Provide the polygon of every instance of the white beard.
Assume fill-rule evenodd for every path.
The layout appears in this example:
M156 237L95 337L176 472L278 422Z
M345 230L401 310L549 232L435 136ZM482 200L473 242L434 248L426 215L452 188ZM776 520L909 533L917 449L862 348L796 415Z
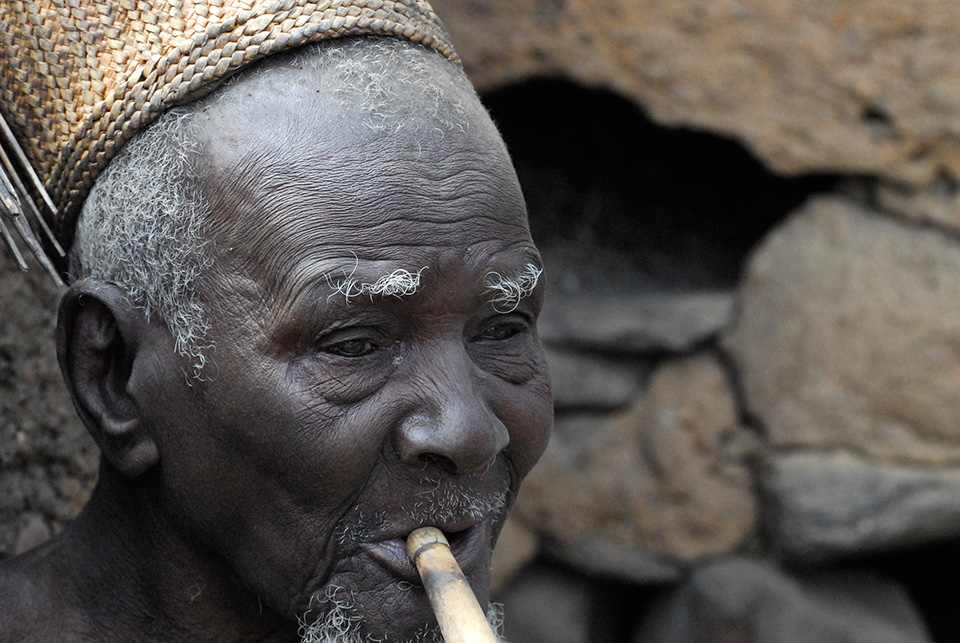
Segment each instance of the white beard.
M445 643L438 627L427 628L417 632L414 637L401 641L361 634L360 618L356 616L352 605L335 597L336 591L330 592L328 588L327 597L323 602L331 605L325 617L309 624L302 618L300 630L301 643ZM487 620L501 642L500 633L503 618L502 605L492 602L487 612Z

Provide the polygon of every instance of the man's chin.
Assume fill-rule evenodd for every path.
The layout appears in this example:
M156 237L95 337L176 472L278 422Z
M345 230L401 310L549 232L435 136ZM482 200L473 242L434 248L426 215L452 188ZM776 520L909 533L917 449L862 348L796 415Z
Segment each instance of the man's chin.
M314 597L312 604L313 610L301 618L300 636L303 643L364 643L373 642L396 643L419 642L430 643L443 641L424 599L422 609L406 610L397 605L396 613L386 616L381 609L369 614L362 604L357 603L354 595L348 590L328 585L323 593ZM406 596L393 604L407 602L412 597ZM421 613L403 613L409 611Z
M393 638L386 638L377 635L364 633L359 623L352 623L343 628L341 624L324 622L315 624L301 633L301 643L370 643L374 642L383 643L444 643L442 634L435 628L421 630L401 639Z
M318 601L319 611L324 615L309 623L306 616L301 618L300 634L302 643L443 643L444 639L436 623L422 623L418 626L405 626L396 619L392 621L392 631L374 631L374 625L358 614L362 612L342 596L338 596L341 592L328 590L323 598ZM502 625L502 606L498 604L491 604L487 614L488 621L495 632L499 635Z
M301 643L369 643L373 642L392 643L443 643L442 635L437 628L424 628L409 635L398 638L391 636L383 636L371 633L366 633L361 622L346 622L328 619L324 619L301 630Z

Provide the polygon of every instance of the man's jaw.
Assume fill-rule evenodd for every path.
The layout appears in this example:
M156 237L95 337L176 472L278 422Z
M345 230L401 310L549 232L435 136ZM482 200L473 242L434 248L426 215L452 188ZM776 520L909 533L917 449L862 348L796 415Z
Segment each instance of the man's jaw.
M409 637L402 639L375 636L363 633L362 621L356 613L355 607L350 601L345 599L346 593L340 588L329 586L317 600L317 612L326 613L323 617L312 622L308 622L309 613L300 617L300 631L301 643L443 643L444 639L437 625L426 624ZM500 642L502 640L503 608L499 603L490 603L486 614L488 622Z
M347 597L349 593L341 588L328 585L317 601L317 612L324 615L311 623L306 620L312 613L305 614L300 620L300 636L303 643L443 643L443 638L436 625L424 624L411 635L401 639L386 635L378 636L364 632L363 622L356 605Z

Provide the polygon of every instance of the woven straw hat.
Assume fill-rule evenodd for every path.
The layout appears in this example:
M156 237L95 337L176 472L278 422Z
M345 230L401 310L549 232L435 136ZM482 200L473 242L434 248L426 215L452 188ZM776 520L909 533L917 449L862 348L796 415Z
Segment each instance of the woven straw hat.
M0 111L7 125L0 123L5 153L1 155L11 180L0 185L0 209L19 198L38 215L26 192L44 199L38 224L49 223L54 238L68 248L80 208L98 174L123 144L169 108L208 92L223 78L255 60L311 42L347 36L375 35L402 38L436 49L455 62L460 63L441 24L428 3L422 0L0 0ZM7 214L21 232L24 216Z

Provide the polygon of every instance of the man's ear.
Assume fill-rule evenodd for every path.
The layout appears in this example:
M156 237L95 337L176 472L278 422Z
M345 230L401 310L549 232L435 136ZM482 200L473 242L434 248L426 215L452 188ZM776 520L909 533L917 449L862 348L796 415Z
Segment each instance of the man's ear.
M128 385L138 352L145 346L144 338L152 331L143 311L129 304L123 291L115 286L92 280L75 282L63 297L59 309L57 342L60 367L78 413L110 464L123 475L137 478L159 461L157 444L140 417L138 406L130 396Z

